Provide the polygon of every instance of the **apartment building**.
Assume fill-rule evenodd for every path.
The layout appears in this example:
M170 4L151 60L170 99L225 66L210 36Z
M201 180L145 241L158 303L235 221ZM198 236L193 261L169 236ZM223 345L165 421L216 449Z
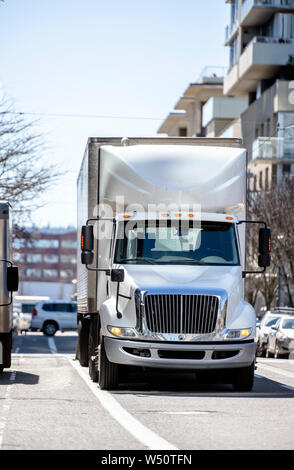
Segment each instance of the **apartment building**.
M13 255L15 263L20 267L20 285L18 294L27 296L46 295L53 299L69 299L74 298L76 290L76 263L77 241L77 234L74 228L70 227L66 229L45 228L38 230L32 230L17 232L13 242Z
M226 28L226 46L230 48L229 69L224 79L224 96L247 97L248 101L248 107L230 127L227 132L233 134L235 126L240 130L249 155L249 170L253 177L251 181L251 190L268 189L272 184L279 183L284 176L294 176L294 0L225 0L230 6L230 23Z
M169 136L197 136L216 137L220 136L233 121L237 117L245 110L248 104L248 97L225 97L223 94L223 83L225 68L221 67L207 66L203 70L197 80L189 85L183 94L176 103L174 111L169 114L158 130L158 134L166 134Z

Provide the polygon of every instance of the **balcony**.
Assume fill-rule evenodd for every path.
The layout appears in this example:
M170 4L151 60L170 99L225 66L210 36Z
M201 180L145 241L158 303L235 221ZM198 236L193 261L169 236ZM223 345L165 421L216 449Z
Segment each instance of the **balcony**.
M218 97L211 97L202 108L202 124L205 128L211 121L218 120L232 120L240 116L241 113L244 112L248 105L248 98Z
M251 91L255 91L260 80L274 78L278 73L280 67L286 65L289 59L289 56L293 54L294 46L294 39L288 39L274 38L262 36L257 36L248 44L241 55L237 66L233 67L224 80L224 94L245 94Z
M273 163L294 163L294 140L287 140L282 137L259 137L253 142L252 151L252 160L257 161L265 161Z
M284 13L293 13L294 9L294 0L245 0L242 6L241 13L241 18L240 22L242 26L255 26L263 24L269 20L273 13L279 12Z

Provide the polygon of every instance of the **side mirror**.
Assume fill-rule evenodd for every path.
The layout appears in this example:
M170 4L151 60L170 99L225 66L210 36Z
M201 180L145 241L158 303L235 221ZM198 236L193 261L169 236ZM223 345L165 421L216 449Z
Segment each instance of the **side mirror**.
M93 263L94 255L94 253L89 251L82 251L81 256L81 263L85 265L89 265Z
M81 263L86 265L94 263L93 262L94 255L93 251L94 243L93 226L91 225L84 225L86 226L82 226L81 235Z
M18 290L19 284L19 277L18 268L14 266L11 266L7 267L7 288L9 292L15 292Z
M112 269L111 272L111 281L114 282L120 283L124 281L124 274L125 274L123 269Z
M259 233L259 254L258 263L259 267L261 267L265 268L270 266L271 260L270 251L271 253L271 230L268 228L260 228Z

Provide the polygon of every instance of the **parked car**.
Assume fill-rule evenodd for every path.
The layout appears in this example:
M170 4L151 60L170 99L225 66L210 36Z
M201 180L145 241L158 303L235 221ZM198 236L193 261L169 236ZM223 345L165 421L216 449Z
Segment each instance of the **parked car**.
M274 326L279 319L285 315L281 313L275 313L269 312L264 315L264 316L261 321L258 329L257 330L257 356L264 356L266 353L268 340L268 336L272 326Z
M266 357L270 357L272 354L276 358L283 356L288 357L290 352L289 346L292 342L294 339L294 317L285 316L279 319L276 324L272 326L268 336L268 340L266 352Z
M54 336L57 331L76 330L77 328L77 303L73 301L43 301L36 303L32 316L31 327L33 329L42 331L45 336Z

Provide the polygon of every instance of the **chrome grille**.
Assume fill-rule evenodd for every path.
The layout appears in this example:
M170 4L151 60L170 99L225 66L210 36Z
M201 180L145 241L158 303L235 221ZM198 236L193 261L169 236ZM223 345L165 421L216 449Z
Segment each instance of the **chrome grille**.
M203 334L212 333L215 329L217 320L219 305L219 298L211 295L190 295L146 294L144 299L145 311L145 318L148 330L155 333L190 334Z

